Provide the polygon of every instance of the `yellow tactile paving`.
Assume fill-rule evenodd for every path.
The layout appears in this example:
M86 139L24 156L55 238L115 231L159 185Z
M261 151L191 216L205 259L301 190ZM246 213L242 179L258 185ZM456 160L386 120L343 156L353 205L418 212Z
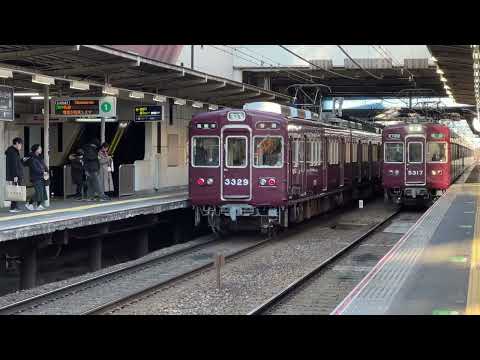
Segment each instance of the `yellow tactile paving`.
M177 196L184 193L171 193L169 194L157 195L155 196L139 198L125 200L113 201L95 204L78 206L69 208L55 209L44 211L32 212L21 214L14 215L0 218L0 222L5 221L27 218L42 216L61 213L69 212L73 212L108 206L125 204L138 202L150 200L159 199Z

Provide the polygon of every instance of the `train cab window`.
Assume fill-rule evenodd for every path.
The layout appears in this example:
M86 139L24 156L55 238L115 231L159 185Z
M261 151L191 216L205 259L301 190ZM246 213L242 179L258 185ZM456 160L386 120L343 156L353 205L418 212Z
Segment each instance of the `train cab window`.
M423 144L419 142L410 142L408 145L408 162L411 163L422 163L423 161Z
M219 137L192 137L192 166L197 167L219 167Z
M247 166L247 138L238 136L228 136L226 140L226 150L227 154L226 158L227 158L226 166L230 168L242 168Z
M448 145L444 142L430 142L428 143L427 154L427 161L430 162L440 162L444 163L447 161L446 154L446 145Z
M256 136L254 139L254 149L255 153L254 158L254 167L283 167L283 150L282 152L283 144L283 137L260 136Z
M404 147L403 143L385 143L385 162L388 163L403 163L404 161Z

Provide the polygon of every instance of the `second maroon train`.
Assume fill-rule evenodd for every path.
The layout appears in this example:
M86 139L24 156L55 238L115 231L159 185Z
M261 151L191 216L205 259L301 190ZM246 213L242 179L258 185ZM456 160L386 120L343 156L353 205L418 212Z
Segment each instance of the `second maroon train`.
M435 124L413 124L383 129L383 142L387 145L382 149L382 130L378 127L336 119L329 122L320 120L317 114L307 111L272 103L249 103L241 110L226 109L197 115L192 119L189 129L190 148L189 192L197 223L205 216L214 232L222 233L232 229L255 227L267 231L297 223L341 205L352 199L363 199L382 187L382 176L386 198L398 203L411 199L432 199L433 192L444 190L473 160L470 150L460 137L452 134L446 126Z

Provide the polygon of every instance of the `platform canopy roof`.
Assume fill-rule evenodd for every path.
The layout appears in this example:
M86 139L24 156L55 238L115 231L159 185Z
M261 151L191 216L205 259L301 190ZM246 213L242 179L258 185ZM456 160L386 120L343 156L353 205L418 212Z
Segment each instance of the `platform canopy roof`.
M289 86L300 83L311 84L320 84L328 86L323 92L323 96L331 96L357 98L394 98L411 96L416 97L446 97L447 95L439 76L436 72L436 66L428 63L428 59L405 59L405 64L395 65L384 59L358 59L366 71L355 66L336 66L328 65L328 60L309 60L314 63L319 62L319 67L311 65L284 67L239 67L243 72L243 82L263 87L266 77L270 79L270 88L275 91L291 95L292 91L286 91Z
M101 96L103 86L107 83L111 86L120 89L119 97L129 98L129 91L138 91L222 106L240 106L249 101L273 101L287 104L292 98L283 94L204 73L187 68L146 58L136 54L120 50L104 45L0 45L0 69L10 69L14 71L14 77L5 79L4 84L13 86L20 91L36 90L41 92L42 86L32 82L32 74L37 74L55 77L55 85L50 87L51 96ZM90 82L90 90L84 91L70 89L70 79ZM148 101L147 95L144 101Z
M476 102L474 91L473 62L472 53L472 49L470 45L427 45L430 52L437 61L439 68L444 72L444 76L447 80L446 84L450 87L456 102L475 106Z

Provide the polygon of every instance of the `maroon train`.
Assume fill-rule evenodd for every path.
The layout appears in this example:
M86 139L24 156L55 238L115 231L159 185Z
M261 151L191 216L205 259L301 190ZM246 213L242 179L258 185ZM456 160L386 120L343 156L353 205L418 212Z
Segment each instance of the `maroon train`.
M384 161L383 170L383 183L385 199L398 203L423 203L427 204L434 200L452 184L474 161L474 153L471 145L447 126L435 123L423 123L421 124L402 124L389 126L384 129L383 134Z
M290 222L299 222L340 205L346 201L372 191L374 184L381 185L381 136L378 127L369 132L357 128L362 124L348 122L357 129L333 125L319 120L318 114L273 103L249 103L241 110L228 109L198 114L192 118L189 128L190 149L189 154L189 195L195 211L196 225L200 222L202 216L208 217L209 224L216 233L251 225L266 231L279 227L287 227Z

